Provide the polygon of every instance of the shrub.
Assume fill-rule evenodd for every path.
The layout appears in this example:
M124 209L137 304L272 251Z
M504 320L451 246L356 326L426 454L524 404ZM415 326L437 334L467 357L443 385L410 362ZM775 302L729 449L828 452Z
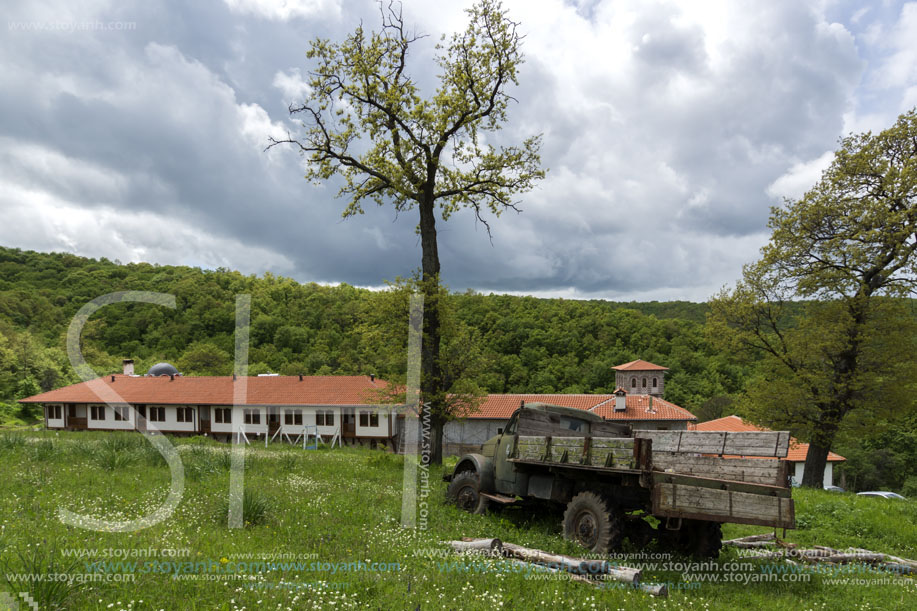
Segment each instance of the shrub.
M19 560L18 567L12 565L9 558L1 563L0 576L17 573L35 575L56 575L80 572L79 560L61 560L60 551L51 546L36 542L19 549L14 557ZM39 609L49 609L53 610L69 608L68 602L75 593L85 585L77 580L70 581L66 580L20 581L10 581L6 578L7 590L17 592L27 587L29 594Z
M271 508L271 503L269 499L261 493L255 489L245 488L243 493L242 502L242 515L244 527L253 526L262 524L266 522ZM223 501L221 508L221 513L218 519L221 523L226 523L229 515L229 498Z

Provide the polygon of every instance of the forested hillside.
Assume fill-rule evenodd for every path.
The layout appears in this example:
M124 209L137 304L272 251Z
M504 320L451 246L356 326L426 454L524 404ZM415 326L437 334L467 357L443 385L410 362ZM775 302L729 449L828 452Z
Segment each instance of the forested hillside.
M232 372L235 296L252 295L250 373L313 374L375 374L391 380L404 380L407 321L403 284L381 292L352 287L305 284L268 274L261 277L245 276L238 272L89 259L68 254L45 254L0 247L0 423L28 419L34 415L20 412L16 399L77 381L66 355L66 331L74 314L91 299L114 291L141 290L175 294L176 309L146 304L114 304L92 315L83 335L83 354L100 375L121 371L121 358L135 358L140 373L159 360L172 362L186 375L225 375ZM683 302L621 303L475 294L469 291L448 297L449 322L444 348L468 386L479 392L537 392L596 393L614 390L613 366L639 357L671 368L666 379L666 398L691 410L702 420L742 412L744 384L759 375L753 362L743 362L711 348L704 322L708 305ZM883 486L901 489L909 476L917 490L917 434L913 432L914 403L884 415L881 422L854 422L835 450L851 458L845 468L860 488Z
M105 307L91 318L84 334L83 352L99 374L119 371L122 357L136 358L139 372L161 359L174 363L188 376L231 373L235 295L252 294L251 373L358 374L372 373L395 380L404 375L404 357L398 346L381 346L373 339L380 326L406 327L408 321L378 314L385 309L385 294L343 285L304 284L271 275L247 277L233 271L110 262L57 253L45 254L0 247L0 348L3 352L0 397L6 402L75 381L65 353L65 332L74 314L91 299L114 291L143 290L175 294L177 309L145 304L118 304ZM472 374L476 386L487 392L608 392L614 389L613 366L639 357L670 367L666 397L696 412L709 400L741 391L745 371L723 356L713 354L702 335L706 305L685 302L619 303L474 294L470 292L449 296L455 321L465 341L471 341L480 361Z

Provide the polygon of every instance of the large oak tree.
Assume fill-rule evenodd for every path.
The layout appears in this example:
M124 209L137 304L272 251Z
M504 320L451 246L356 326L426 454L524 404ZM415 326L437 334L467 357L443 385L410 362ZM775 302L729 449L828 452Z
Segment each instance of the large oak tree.
M341 42L313 40L307 55L316 65L310 73L307 100L290 108L291 114L302 119L302 134L271 142L292 144L309 160L306 178L324 181L336 176L343 182L339 195L349 200L344 217L362 213L365 202L392 206L399 214L416 209L421 247L421 285L425 296L421 361L421 397L432 423L432 436L424 447L433 463L441 462L442 434L448 408L440 361L439 266L436 217L446 220L461 208L468 208L489 229L487 215L517 208L515 197L544 176L539 157L540 136L530 137L515 145L500 146L495 134L506 120L511 86L517 83L518 69L523 60L520 34L497 0L480 0L468 11L468 27L437 46L438 85L432 95L426 98L408 70L409 52L424 38L406 28L399 4L380 5L381 29L368 33L361 25Z
M913 292L917 278L917 114L913 110L899 117L895 125L878 134L866 133L843 138L834 159L817 184L800 199L773 210L769 225L773 232L760 261L747 267L735 290L724 290L711 301L710 331L713 337L727 348L755 351L763 357L761 377L749 386L747 399L753 415L766 424L792 427L810 442L802 485L821 487L828 453L844 420L885 408L912 405L906 394L913 370L914 339L913 318L902 298Z

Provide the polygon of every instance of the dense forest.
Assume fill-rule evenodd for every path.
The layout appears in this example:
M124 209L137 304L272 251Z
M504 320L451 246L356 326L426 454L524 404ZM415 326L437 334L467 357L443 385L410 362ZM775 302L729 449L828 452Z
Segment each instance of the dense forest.
M15 404L17 399L77 381L66 354L66 333L73 315L90 300L115 291L138 290L174 294L175 309L150 304L122 303L106 306L89 318L83 334L82 353L99 375L121 371L121 358L135 358L138 373L159 361L173 362L185 375L226 375L232 372L236 295L252 295L250 373L311 374L370 374L397 381L404 377L407 320L393 304L405 290L402 282L385 291L306 283L272 275L246 276L234 271L97 260L61 253L46 254L0 247L0 421L27 420L35 416ZM708 305L685 302L616 303L469 293L448 293L449 320L445 351L453 350L466 386L479 392L600 393L614 390L614 365L640 358L668 367L665 397L705 420L740 412L744 386L757 374L754 361L741 361L714 350L704 327ZM852 455L846 469L864 485L903 487L909 475L917 485L917 437L906 418L913 420L914 406L909 404L895 421L885 422L871 435L851 434L837 450Z

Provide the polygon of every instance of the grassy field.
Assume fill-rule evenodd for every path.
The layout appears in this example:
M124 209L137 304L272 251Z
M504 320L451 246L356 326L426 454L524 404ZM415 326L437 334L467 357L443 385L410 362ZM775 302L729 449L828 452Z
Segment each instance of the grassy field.
M94 609L507 609L913 609L917 595L915 580L872 573L833 575L808 572L772 576L765 571L795 566L745 559L735 549L726 550L716 563L689 567L690 559L664 556L664 549L624 550L631 555L621 563L644 566L644 581L671 584L669 598L657 598L629 589L598 587L515 572L498 560L465 558L450 553L441 541L468 536L490 536L551 551L579 554L580 550L559 536L560 515L509 510L486 516L468 515L442 502L445 487L439 469L430 469L425 523L413 530L400 527L404 458L379 451L350 449L308 451L280 446L250 446L245 459L245 528L228 529L229 447L202 439L177 439L186 475L184 497L171 517L151 528L131 533L90 532L60 523L58 508L121 520L145 515L166 499L170 471L156 450L137 433L0 433L0 603L27 591L43 608ZM837 547L855 546L917 558L917 504L812 491L795 491L799 530L789 532L788 541ZM754 527L726 526L725 537L765 531Z

